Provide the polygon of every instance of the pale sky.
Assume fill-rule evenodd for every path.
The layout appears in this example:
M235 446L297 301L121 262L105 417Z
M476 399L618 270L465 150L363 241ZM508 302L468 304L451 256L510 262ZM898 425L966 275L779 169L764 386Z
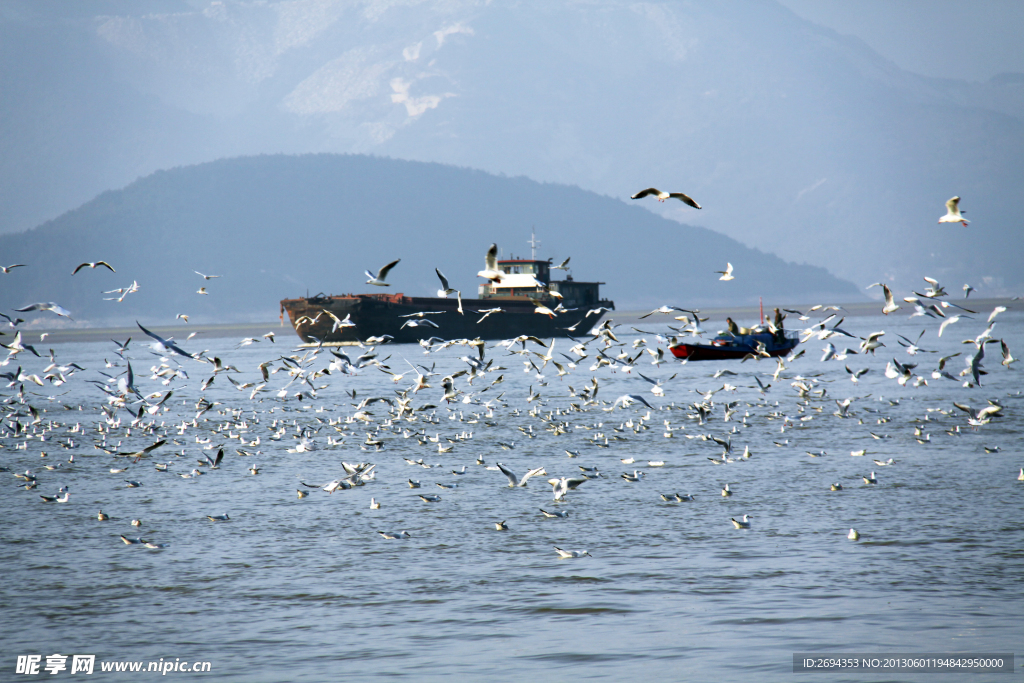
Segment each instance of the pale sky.
M778 0L801 17L845 34L860 38L877 52L906 70L932 77L985 81L1002 72L1024 72L1024 2L1017 0L978 0L970 2L959 0Z

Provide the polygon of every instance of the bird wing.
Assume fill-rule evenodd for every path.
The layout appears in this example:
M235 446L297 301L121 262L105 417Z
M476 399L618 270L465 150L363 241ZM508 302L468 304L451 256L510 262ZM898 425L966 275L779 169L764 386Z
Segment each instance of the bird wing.
M518 485L519 487L525 486L527 482L531 477L542 474L545 474L545 469L544 466L530 470L519 480Z
M497 257L498 249L496 244L491 244L487 252L485 258L485 269L491 271L497 271Z
M508 479L510 483L510 487L514 487L519 485L520 481L513 471L508 468L501 463L496 463L499 469Z
M952 214L956 214L958 211L958 204L960 200L960 196L954 196L946 202L947 211Z
M661 194L659 189L651 187L643 190L631 196L631 199L638 199L643 198L652 194L657 195Z
M439 270L440 269L435 268L435 271L442 285L442 288L446 291L450 289L449 283L447 279Z
M697 202L687 195L683 193L679 192L670 193L670 198L675 198L692 207L698 209L702 208Z
M376 279L383 281L387 276L391 269L397 265L401 261L399 259L389 263L381 268L378 272Z

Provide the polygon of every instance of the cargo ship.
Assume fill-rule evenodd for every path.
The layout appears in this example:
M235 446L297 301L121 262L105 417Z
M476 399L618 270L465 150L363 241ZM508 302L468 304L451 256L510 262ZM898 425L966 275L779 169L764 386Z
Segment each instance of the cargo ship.
M563 280L551 280L552 261L537 259L534 254L528 259L514 257L496 262L500 277L479 285L477 298L468 299L453 294L446 297L414 297L399 293L324 295L282 300L280 304L282 317L286 313L297 334L306 344L355 344L374 338L396 343L410 343L434 337L442 339L509 339L523 334L544 338L584 334L599 322L605 311L614 309L614 302L600 298L599 288L604 282L584 282L573 280L569 272Z

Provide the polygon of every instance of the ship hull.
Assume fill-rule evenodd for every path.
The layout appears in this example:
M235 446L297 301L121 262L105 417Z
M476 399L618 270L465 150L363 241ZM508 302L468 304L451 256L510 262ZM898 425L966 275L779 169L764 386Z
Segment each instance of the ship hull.
M370 337L391 336L394 343L411 343L432 337L446 339L506 339L525 334L542 338L584 334L601 320L603 313L588 314L591 308L582 308L552 317L538 313L530 299L462 299L463 314L458 313L459 301L455 298L409 297L402 295L373 294L366 295L324 296L282 300L281 306L299 337L306 343L359 343ZM355 327L339 327L326 310L342 321L349 317ZM423 319L433 321L438 327L427 325L410 326L405 323ZM484 316L476 310L500 308L504 311ZM612 308L612 302L601 301L599 305ZM427 312L423 317L404 317Z
M758 341L765 343L765 350L769 356L774 357L785 355L795 348L800 341L796 338L788 336L777 342L771 334L753 334L734 338L720 337L709 343L683 343L670 346L669 350L675 357L691 361L741 359L756 351Z

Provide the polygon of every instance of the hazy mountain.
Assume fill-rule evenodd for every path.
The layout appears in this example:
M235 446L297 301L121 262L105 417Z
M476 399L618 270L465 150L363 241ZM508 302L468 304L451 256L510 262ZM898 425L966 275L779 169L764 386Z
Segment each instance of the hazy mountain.
M23 229L154 170L235 155L271 152L356 152L447 163L574 185L622 199L649 184L687 191L705 206L702 212L648 202L643 206L684 222L699 224L786 259L817 263L862 286L884 278L907 288L928 274L956 287L966 280L987 295L1021 288L1017 187L1024 172L1024 82L1011 76L974 84L918 77L879 57L861 42L807 22L770 0L673 1L293 0L274 2L14 2L0 4L0 141L0 220L6 230ZM961 195L971 226L936 225L947 197Z
M172 323L178 313L188 314L192 323L276 318L279 300L308 294L385 291L432 297L440 285L433 270L438 267L466 297L474 297L488 244L497 242L506 255L529 255L527 240L534 225L541 244L538 257L569 258L576 280L607 282L602 293L622 308L653 308L666 303L688 306L733 303L756 304L759 294L770 304L819 298L846 301L861 296L857 288L815 267L789 264L703 228L682 225L631 205L576 188L440 165L360 156L321 155L289 156L276 155L226 160L155 173L121 190L104 193L83 206L24 234L0 235L0 251L8 263L28 264L2 276L4 309L39 301L57 301L83 321ZM389 290L366 285L363 270L375 271L396 257L402 261L388 276ZM120 302L105 301L103 291L127 287L136 281L140 289ZM106 259L118 272L86 269L71 276L78 262ZM736 280L722 283L713 271L723 269L728 260L734 264ZM54 314L31 314L53 324ZM222 276L206 281L194 272Z

